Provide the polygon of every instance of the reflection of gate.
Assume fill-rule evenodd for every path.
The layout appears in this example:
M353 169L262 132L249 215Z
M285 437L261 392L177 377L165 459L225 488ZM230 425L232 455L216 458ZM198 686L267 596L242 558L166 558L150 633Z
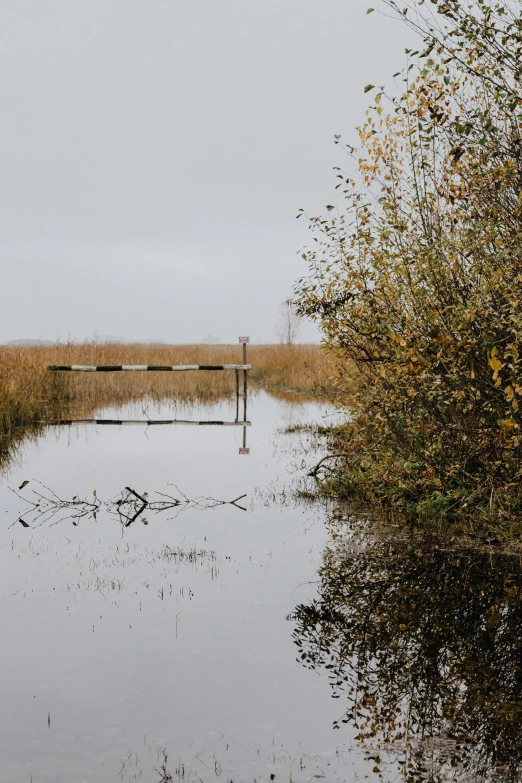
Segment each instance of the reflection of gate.
M249 337L240 337L239 341L243 347L243 364L211 365L176 365L172 366L150 365L113 365L99 366L77 365L50 365L47 369L52 372L134 372L138 371L155 372L215 371L234 370L236 375L236 416L234 421L219 421L209 420L205 421L171 420L153 420L149 419L139 420L91 419L61 420L47 422L54 425L66 425L90 423L104 425L144 425L148 426L165 425L222 426L243 426L243 445L239 450L239 454L249 454L249 449L246 445L246 427L252 424L247 419L247 372L252 366L246 362L246 346L249 341ZM243 398L243 420L239 419L240 396ZM243 393L240 392L240 372L243 372Z

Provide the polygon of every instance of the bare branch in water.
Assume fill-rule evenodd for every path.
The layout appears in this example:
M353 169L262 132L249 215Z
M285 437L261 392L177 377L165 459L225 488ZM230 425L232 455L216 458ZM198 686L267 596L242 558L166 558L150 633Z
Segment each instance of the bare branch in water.
M60 498L54 491L40 482L38 482L44 490L31 490L36 499L24 497L18 490L10 489L15 494L29 506L9 527L11 527L20 522L24 527L35 528L49 522L54 525L66 520L72 520L73 525L77 526L80 520L86 518L96 519L99 512L104 511L118 520L124 529L143 515L146 509L155 514L175 509L174 515L168 518L175 518L183 511L189 509L203 510L216 508L225 505L231 505L246 512L246 508L237 502L247 496L244 494L229 501L218 500L212 497L200 496L193 498L187 497L179 488L175 487L181 497L155 491L155 497L150 499L147 492L140 494L130 487L126 487L117 497L107 500L101 500L94 491L91 497L87 498L76 496L69 500ZM143 523L148 524L147 520L143 518ZM24 520L30 519L30 524Z

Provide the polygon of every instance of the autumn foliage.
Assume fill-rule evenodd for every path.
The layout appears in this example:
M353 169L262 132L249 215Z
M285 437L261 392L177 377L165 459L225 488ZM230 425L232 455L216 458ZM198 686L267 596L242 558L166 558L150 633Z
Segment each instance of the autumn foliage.
M522 445L522 18L519 4L490 6L478 0L467 11L458 1L438 4L434 16L419 16L416 2L397 12L423 35L422 51L411 54L400 92L390 95L368 84L367 91L376 97L359 132L360 147L348 149L354 170L337 172L345 203L338 209L329 205L327 217L310 219L316 245L304 254L311 272L297 284L301 312L319 321L325 343L338 362L337 399L351 410L353 421L337 434L337 450L345 455L334 480L335 490L440 519L468 516L470 526L478 517L513 519L521 511Z

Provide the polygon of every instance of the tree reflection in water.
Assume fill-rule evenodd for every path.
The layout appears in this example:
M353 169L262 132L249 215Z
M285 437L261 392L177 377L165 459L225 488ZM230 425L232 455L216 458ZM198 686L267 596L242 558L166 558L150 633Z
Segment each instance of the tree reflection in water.
M318 594L311 604L297 606L294 636L304 666L328 670L334 697L345 700L348 709L338 723L350 723L359 729L358 739L387 751L400 750L399 763L408 780L488 779L503 772L519 779L522 763L522 574L520 557L478 552L445 552L432 546L427 552L417 544L394 540L368 543L362 551L353 551L338 538L325 550Z

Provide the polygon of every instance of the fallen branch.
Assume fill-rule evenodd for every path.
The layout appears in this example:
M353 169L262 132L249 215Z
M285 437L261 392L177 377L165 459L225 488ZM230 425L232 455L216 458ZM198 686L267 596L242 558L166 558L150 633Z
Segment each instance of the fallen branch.
M313 477L317 477L318 470L325 461L331 459L352 456L345 453L339 453L337 454L327 455L320 460L312 470L306 475Z
M129 487L124 488L130 493L131 493L137 497L140 501L146 505L148 504L148 501L143 497L136 492L136 491Z
M190 508L204 510L224 505L231 505L243 511L248 510L237 502L247 496L246 493L230 501L226 501L204 496L189 498L176 487L177 492L183 497L157 492L158 498L149 500L147 492L140 494L128 485L121 494L113 499L101 501L93 491L92 499L82 498L75 496L70 500L61 498L52 490L39 482L45 491L32 490L35 500L25 497L16 490L10 490L30 506L9 527L19 523L24 527L36 528L53 519L52 525L70 518L75 526L84 517L96 519L99 511L104 510L110 515L115 516L125 529L141 517L146 509L155 514L176 509L175 518L182 511ZM148 524L147 520L143 518L143 523ZM24 520L30 519L31 525Z

